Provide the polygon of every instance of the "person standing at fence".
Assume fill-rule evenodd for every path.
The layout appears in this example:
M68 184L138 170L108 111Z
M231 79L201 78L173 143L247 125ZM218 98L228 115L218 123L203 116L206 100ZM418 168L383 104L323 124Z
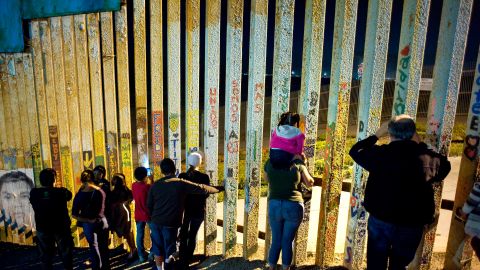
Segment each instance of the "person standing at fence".
M412 261L423 234L424 228L436 220L433 187L434 182L441 182L448 174L450 170L450 163L447 158L427 148L426 144L420 142L413 119L407 115L399 115L382 124L375 134L354 144L349 153L355 162L369 172L365 193L364 202L365 209L369 212L367 251L367 269L387 269L387 264L389 269L404 269ZM379 138L390 135L390 143L383 145L375 145Z
M113 189L110 195L110 210L111 216L109 222L109 226L111 231L116 233L120 237L125 238L129 247L129 252L128 259L132 259L137 252L135 244L133 232L131 228L131 218L130 205L133 199L132 191L126 186L125 175L121 173L116 173L112 178Z
M53 186L56 178L56 171L50 168L46 168L39 173L41 187L37 188L33 188L30 192L30 202L35 213L37 244L40 251L43 269L53 269L52 261L55 254L55 244L60 255L61 255L64 269L73 269L73 259L72 255L73 247L73 239L70 228L71 222L69 215L68 216L67 202L72 199L72 193L64 187L58 188Z
M163 269L162 264L164 260L169 258L176 250L176 244L178 229L182 223L182 218L185 206L185 200L188 194L208 194L217 193L224 190L224 186L218 186L214 187L202 184L198 184L175 177L176 168L173 160L166 158L160 162L160 168L164 177L156 181L152 186L149 192L147 202L148 209L151 214L151 234L153 247L157 269ZM165 260L165 270L173 269L173 264L170 260Z
M108 223L104 214L105 206L105 193L101 188L94 184L94 173L90 170L86 170L82 172L80 179L82 184L74 199L72 209L72 217L77 220L77 225L82 227L90 248L90 259L93 269L110 269L108 249Z
M310 188L313 184L313 179L306 168L301 161L294 161L290 166L283 168L275 168L269 159L264 165L264 178L269 182L268 203L268 216L272 234L272 241L268 256L268 268L271 270L275 269L281 250L282 254L282 269L290 269L293 257L293 244L295 236L304 216L304 208L301 187L302 181ZM302 174L306 176L302 178Z
M147 223L151 231L150 219L150 215L147 206L147 198L151 185L147 183L148 175L148 170L144 167L137 167L134 172L134 176L137 181L132 184L132 188L133 198L135 202L135 217L137 234L136 239L136 244L140 263L141 262L146 262L147 255L144 246L144 242L145 226Z
M464 244L469 241L465 241L470 239L470 243L478 259L480 259L480 182L475 182L472 190L469 195L467 200L462 207L457 210L457 214L462 220L466 220L465 229L466 236L460 246L454 259L459 266L461 266L461 262L460 260L462 255Z
M180 259L183 268L188 268L189 263L193 257L194 250L195 250L198 231L204 219L206 211L206 199L208 195L191 194L187 196L185 203L185 209L182 226L181 227L179 236L180 240L180 245L179 249ZM191 167L184 173L179 174L178 178L185 179L198 184L210 185L210 179L208 175L198 171L198 169L202 162L202 155L197 152L193 152L188 156L187 161L188 165Z

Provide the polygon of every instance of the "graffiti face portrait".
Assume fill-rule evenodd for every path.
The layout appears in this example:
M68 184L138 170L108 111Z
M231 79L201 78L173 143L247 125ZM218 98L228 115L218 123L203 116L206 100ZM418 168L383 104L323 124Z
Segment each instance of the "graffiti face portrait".
M11 171L0 176L0 198L1 208L5 210L6 216L17 223L19 227L25 225L34 227L33 210L29 201L30 191L34 185L32 180L24 173L20 171Z

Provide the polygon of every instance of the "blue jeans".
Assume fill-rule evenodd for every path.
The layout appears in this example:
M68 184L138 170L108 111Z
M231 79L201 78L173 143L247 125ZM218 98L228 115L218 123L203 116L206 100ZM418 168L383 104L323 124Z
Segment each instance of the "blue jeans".
M84 234L89 244L90 252L90 259L92 263L92 269L110 269L109 260L108 242L109 238L109 233L107 229L102 229L102 222L97 222L93 223L83 222L82 225Z
M205 218L198 218L192 217L185 215L182 226L181 226L179 238L180 238L180 245L179 249L180 259L184 265L188 265L193 256L194 251L196 246L197 236L198 231L204 219Z
M401 269L403 270L413 259L423 234L423 226L419 225L414 227L404 226L397 225L380 220L370 215L368 222L367 258L367 270L382 270L387 269L387 261L388 263L388 269L392 270Z
M143 261L146 260L145 255L144 239L145 229L146 223L150 229L150 231L152 230L151 223L149 222L140 221L136 221L136 228L137 232L136 239L137 252L138 252L139 259ZM153 244L150 252L153 252L154 249Z
M282 251L282 266L286 267L291 265L293 254L293 242L299 226L302 222L304 211L304 207L303 203L289 201L287 200L280 200L272 199L268 201L268 211L269 221L272 233L272 241L269 253L268 261L270 265L275 266L278 262L280 251Z
M162 257L165 259L169 258L169 256L176 252L176 243L178 231L178 227L169 227L157 224L151 222L150 224L152 244L152 251L154 255ZM169 263L165 263L165 270L173 269L173 262Z

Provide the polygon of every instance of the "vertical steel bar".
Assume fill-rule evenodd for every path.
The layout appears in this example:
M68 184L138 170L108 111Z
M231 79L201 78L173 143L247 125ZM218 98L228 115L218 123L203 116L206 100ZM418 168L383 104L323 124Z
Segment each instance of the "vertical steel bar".
M392 115L408 114L414 118L416 118L418 98L420 86L422 65L425 46L429 12L430 0L405 0L403 8L402 21L399 48L395 89L394 94L394 103L392 109Z
M226 53L229 57L226 58L225 103L225 127L224 150L224 171L225 183L224 206L223 245L223 255L226 257L231 257L236 255L237 209L239 170L240 123L241 115L241 90L242 68L242 49L243 27L243 12L244 8L242 0L228 1L227 14L227 22Z
M305 141L304 152L308 162L309 171L313 173L315 160L315 148L317 137L318 118L320 99L321 77L323 50L323 40L325 24L326 1L322 0L310 0L306 2L305 13L305 24L304 35L303 56L302 77L299 104L299 113L305 117L304 128L305 136ZM295 264L302 264L306 259L308 240L308 232L310 209L311 201L305 203L305 215L296 237Z
M113 16L112 12L103 12L100 14L101 26L102 54L103 72L103 80L105 103L106 143L107 170L110 176L120 171L119 161L118 146L117 106L115 76L115 54L114 47L113 24Z
M151 54L150 61L151 87L152 137L152 156L154 175L154 179L159 179L161 176L159 165L164 156L164 121L163 98L163 27L162 0L152 0L150 3L150 30L150 46Z
M39 174L42 168L42 159L40 149L40 140L39 127L38 112L38 108L36 100L36 94L34 82L34 70L32 64L32 58L30 53L24 53L23 56L23 65L25 82L26 94L26 98L28 117L28 123L30 138L30 148L32 159L34 176L36 184L39 184Z
M133 175L132 150L131 131L130 108L129 70L128 59L128 40L127 17L127 5L124 3L119 11L115 12L116 52L117 75L118 97L119 123L119 128L121 136L120 144L122 171L125 175L127 179L127 185L131 187Z
M138 162L139 166L150 168L148 156L148 130L147 107L146 62L146 45L145 22L146 24L145 0L134 0L133 10L134 18L134 50L135 72L136 118Z
M26 100L26 94L24 76L23 59L23 55L20 53L16 53L14 56L17 86L16 92L17 94L19 117L21 125L21 134L16 135L21 138L21 142L23 151L24 161L24 168L32 168L32 161L30 147L30 138L28 122L28 114Z
M94 153L93 132L92 113L90 93L90 84L88 51L86 16L84 15L75 15L74 18L75 49L76 61L76 68L79 80L78 81L78 88L80 117L81 135L82 145L82 159L81 161L84 169L93 169L94 163Z
M452 131L454 124L458 94L462 71L466 43L473 1L471 0L444 0L443 5L440 26L439 38L433 75L433 80L432 91L429 102L428 117L428 122L426 134L426 140L429 145L443 155L448 155ZM436 223L424 235L424 239L418 248L416 259L410 264L416 269L429 269L435 237ZM441 200L442 183L434 185L434 190L436 210L436 214L438 214Z
M205 56L205 67L204 124L204 135L205 165L206 173L209 175L211 184L216 185L218 181L218 143L219 121L219 96L220 92L219 85L220 53L220 24L221 0L211 0L206 2ZM205 226L205 253L207 256L216 254L216 238L217 234L216 209L217 195L210 195L207 200L206 211Z
M0 66L0 73L2 76L2 99L3 103L1 104L3 108L4 112L4 121L5 128L4 130L6 134L6 145L4 155L4 167L7 171L16 168L16 158L14 136L14 131L12 127L12 116L11 109L9 92L8 88L10 87L8 82L8 78L10 75L7 68L8 64L8 58L6 54L3 54L1 60L2 62Z
M470 101L466 129L466 134L463 154L460 165L460 170L455 194L454 209L461 208L468 198L469 194L472 189L474 184L479 178L478 169L479 153L478 149L480 137L479 121L480 117L480 47L477 58L477 64L475 67L475 73ZM444 264L445 269L454 269L457 267L454 263L453 258L461 243L465 239L464 223L456 219L453 213L450 225L449 234ZM464 252L460 262L466 262L466 266L462 269L470 269L471 265L472 250L468 248L468 252Z
M181 101L180 86L180 37L181 33L180 28L180 0L172 0L168 1L167 14L167 45L168 61L167 65L168 87L168 138L169 156L175 163L178 173L181 167L181 125L180 105Z
M72 159L70 145L70 132L67 105L67 99L66 95L68 90L65 83L64 57L63 50L63 39L62 22L60 17L50 18L51 28L52 48L52 52L55 56L53 59L53 66L55 85L55 93L57 105L58 127L60 150L60 157L61 161L63 186L70 190L75 190L73 179ZM75 45L70 42L73 40L67 40L64 45L71 47ZM69 207L71 207L71 202L69 202Z
M319 227L317 241L316 264L322 267L328 266L334 264L334 256L336 232L338 213L342 182L342 173L348 122L348 115L351 84L356 22L358 1L354 0L342 0L336 2L335 17L334 36L332 58L332 68L328 107L325 160L324 183L322 188L321 205L319 219Z
M6 72L4 71L5 63L3 56L3 54L0 54L0 130L2 130L5 132L0 132L0 170L7 170L9 165L5 162L7 157L8 144L7 137L6 123L5 114L4 109L5 111L3 100L3 92L7 91L6 78Z
M48 127L48 121L46 101L46 85L44 64L45 56L42 52L41 35L39 21L32 21L31 26L32 54L34 69L36 102L38 107L38 121L40 136L40 146L42 161L42 165L44 168L48 167L52 167L51 160L49 134L47 127Z
M190 152L199 150L200 131L199 100L199 76L200 54L200 0L187 0L186 5L186 50L185 54L186 64L185 76L186 86L186 103L185 101L186 121L186 145L187 157Z
M361 140L374 133L379 126L381 118L382 104L389 39L390 22L393 0L380 1L374 0L368 3L368 9L366 35L364 55L364 72L360 88L358 113L358 121L357 140ZM365 185L368 173L355 163L354 170L354 181L352 187L350 198L350 206L348 218L347 233L345 244L344 261L344 265L350 269L361 269L364 257L364 250L367 225L367 214L362 203Z
M88 51L90 74L90 88L92 109L93 131L94 150L95 160L95 165L105 165L105 149L106 151L105 142L104 119L103 91L102 84L101 55L99 25L99 14L95 13L87 14Z
M244 222L243 249L243 254L244 258L249 258L258 250L258 220L261 179L263 170L262 163L262 154L263 132L265 84L266 53L268 10L268 0L255 0L251 2L250 33L249 62L248 90L247 129L247 139L246 168Z

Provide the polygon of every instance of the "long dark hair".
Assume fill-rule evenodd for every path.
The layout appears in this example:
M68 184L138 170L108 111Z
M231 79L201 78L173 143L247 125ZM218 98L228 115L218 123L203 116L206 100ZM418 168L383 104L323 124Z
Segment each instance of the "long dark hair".
M279 122L277 126L286 125L294 126L299 127L300 117L301 116L297 113L289 112L284 112L280 117L280 118Z
M187 176L189 177L193 177L194 172L196 168L195 166L190 165L190 166L186 172Z

